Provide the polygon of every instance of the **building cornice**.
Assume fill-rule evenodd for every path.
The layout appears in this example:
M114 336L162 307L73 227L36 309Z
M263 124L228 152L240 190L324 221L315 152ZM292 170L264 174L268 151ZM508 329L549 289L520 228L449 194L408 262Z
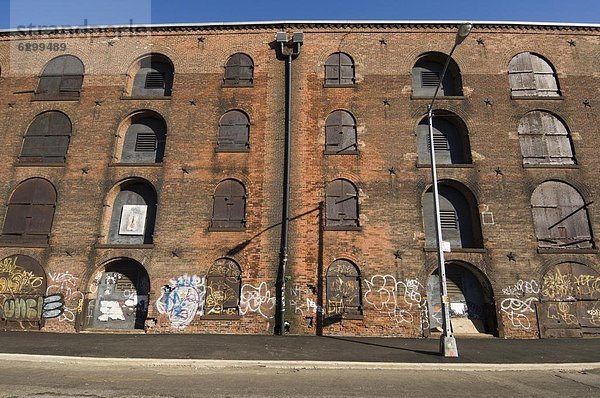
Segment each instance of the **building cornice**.
M0 30L0 36L21 36L44 35L120 33L127 32L134 33L186 32L207 31L256 30L315 29L437 29L455 28L465 21L413 21L409 20L403 21L368 20L361 21L346 20L348 21L268 21L246 22L199 23L179 24L143 24L121 25L75 26L23 27ZM474 29L527 30L558 31L591 31L600 32L600 24L573 23L534 22L510 21L473 21Z

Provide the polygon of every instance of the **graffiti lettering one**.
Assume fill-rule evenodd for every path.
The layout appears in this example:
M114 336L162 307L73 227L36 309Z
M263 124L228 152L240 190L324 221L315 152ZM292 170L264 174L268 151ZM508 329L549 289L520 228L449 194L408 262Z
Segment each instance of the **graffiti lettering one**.
M272 311L275 306L275 297L272 297L271 292L268 288L266 282L262 282L258 287L248 284L243 285L241 289L239 309L241 315L245 315L249 313L257 313L266 319L273 317Z
M387 315L397 323L414 323L414 317L413 312L418 311L421 315L423 312L422 306L426 306L426 301L422 299L420 291L424 289L422 285L417 279L409 279L397 281L395 277L391 275L375 275L369 280L364 280L367 287L364 294L365 302L369 304L379 311Z
M530 297L526 299L514 298L506 298L501 303L501 309L507 316L511 322L513 327L529 330L531 326L529 318L526 314L535 312L533 304L539 300L535 297Z
M538 283L534 280L528 281L519 280L516 284L503 289L503 293L508 296L513 296L529 294L538 294L540 291L540 287Z
M156 304L159 313L166 314L172 326L178 329L182 329L189 325L193 320L195 316L202 316L204 313L204 300L206 292L205 278L195 275L189 276L185 274L175 279L170 280L169 284L163 287L161 295Z

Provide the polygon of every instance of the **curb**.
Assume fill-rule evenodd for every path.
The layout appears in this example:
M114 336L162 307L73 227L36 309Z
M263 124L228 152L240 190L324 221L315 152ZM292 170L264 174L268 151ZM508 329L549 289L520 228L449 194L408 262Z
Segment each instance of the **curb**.
M411 370L440 371L557 371L561 370L580 371L595 369L600 369L600 362L580 363L549 363L535 364L517 363L513 364L473 363L402 363L368 362L322 361L232 360L180 359L111 358L77 357L45 355L19 354L0 354L0 360L7 361L42 363L52 363L64 365L83 365L106 366L123 365L139 367L187 367L195 370L206 369L246 369L251 368L311 370Z

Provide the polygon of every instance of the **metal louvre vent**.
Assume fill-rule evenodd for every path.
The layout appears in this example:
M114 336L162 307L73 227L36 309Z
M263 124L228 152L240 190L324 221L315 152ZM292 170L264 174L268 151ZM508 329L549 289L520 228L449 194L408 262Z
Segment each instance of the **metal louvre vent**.
M148 72L146 76L145 84L145 88L148 89L164 89L165 87L165 74L161 72Z
M440 81L440 77L438 73L433 71L422 71L421 74L421 82L423 87L437 87Z
M156 151L157 145L156 135L150 132L141 132L137 134L135 146L135 152L152 152Z
M444 229L458 229L458 224L456 215L455 211L451 210L442 210L440 211L440 215L441 227Z

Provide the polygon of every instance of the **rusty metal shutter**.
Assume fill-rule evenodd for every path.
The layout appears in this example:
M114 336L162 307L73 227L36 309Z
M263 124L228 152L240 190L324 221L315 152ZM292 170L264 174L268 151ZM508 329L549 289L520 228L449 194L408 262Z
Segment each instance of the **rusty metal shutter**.
M250 124L247 115L242 112L237 110L233 110L224 114L220 121L219 126L218 148L221 150L244 150L249 148L249 136Z
M239 181L233 180L225 180L219 184L215 190L213 207L212 228L239 230L245 228L245 205L246 199L244 186Z
M172 94L172 87L174 75L174 69L170 61L164 58L152 55L145 58L139 61L139 68L133 78L132 89L131 96L148 96L152 97L169 96Z
M349 180L339 179L331 182L327 185L326 194L326 225L332 227L358 227L359 223L358 216L358 194L356 188Z
M79 98L83 81L84 71L83 63L77 57L70 55L63 55L55 58L48 63L41 75L35 95L37 99L57 99L55 100L74 98Z
M441 74L436 71L425 70L421 71L421 83L422 87L432 87L436 88L438 85L440 81L440 75Z
M154 152L157 147L157 142L156 135L152 132L143 131L137 133L135 146L135 151L140 152Z
M590 203L585 203L583 197L571 185L558 181L546 181L538 186L533 193L531 199L532 213L539 247L568 248L589 248L594 247L587 210Z
M68 117L61 112L53 111L49 111L36 116L25 135L21 152L19 158L19 162L24 163L49 163L53 164L65 162L71 133L71 123Z
M333 262L330 266L327 272L327 311L328 315L362 315L362 299L360 271L355 264L347 260L340 259Z
M52 224L56 202L56 192L52 184L46 180L39 178L32 178L21 183L15 190L10 200L7 211L2 235L0 241L7 243L40 244L47 244Z
M237 263L230 259L220 259L215 262L208 271L207 278L206 315L237 315L241 285L241 271Z
M353 152L357 151L357 142L356 123L354 117L349 112L339 110L333 112L327 117L326 124L326 152L334 154Z
M225 67L224 83L227 85L244 86L251 86L253 83L253 70L254 68L252 59L248 55L239 53L231 56L228 60Z
M129 127L125 135L120 161L124 163L152 163L161 162L164 155L166 136L166 125L164 121L154 116L150 116L135 120Z
M164 89L165 85L165 74L162 72L149 71L146 75L144 87L146 89Z
M344 53L336 53L329 56L325 65L325 85L351 85L355 83L354 63L351 57Z

